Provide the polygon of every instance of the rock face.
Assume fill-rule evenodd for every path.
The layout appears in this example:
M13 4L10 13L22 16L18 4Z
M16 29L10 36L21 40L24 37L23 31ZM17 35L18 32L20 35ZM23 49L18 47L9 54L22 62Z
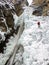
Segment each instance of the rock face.
M23 10L22 6L26 6L26 1L25 0L23 1L20 0L20 1L17 0L16 3L16 4L12 4L14 3L10 4L5 2L4 4L4 2L2 3L1 1L0 6L0 54L2 52L3 54L4 50L4 47L6 47L6 43L8 43L11 36L15 37L14 36L14 34L18 35L17 34L20 26L18 24L15 28L15 18L17 22L16 13L19 17L21 13L22 15ZM17 2L18 2L19 3L17 3Z
M0 12L0 21L1 21L0 23L1 26L4 26L7 25L8 28L14 28L14 19L12 14L12 9L11 10L8 4L2 5L0 6L0 10L1 12ZM3 23L6 23L5 25ZM3 22L2 21L3 21ZM2 23L1 22L2 22Z
M1 4L0 5L0 52L3 52L3 47L7 45L5 44L8 43L8 39L12 36L13 36L14 32L15 32L14 25L14 17L13 19L14 9L12 8L10 8L9 4L4 3L6 4L3 3ZM9 32L8 33L8 31L9 31Z
M17 34L18 32L18 30L20 26L15 26L18 28L15 28L14 17L13 15L17 14L19 17L23 12L24 11L23 8L24 6L28 5L28 4L27 0L16 0L14 3L13 0L12 1L10 0L12 2L12 4L7 3L6 1L4 2L1 1L0 4L0 33L1 31L0 36L0 44L1 42L0 47L0 52L3 52L3 47L7 45L5 44L8 43L8 39L10 39L11 35L12 37L14 33ZM4 46L3 44L4 42ZM3 34L2 35L2 33L3 33ZM4 38L4 39L3 40L3 38ZM2 50L1 51L1 49L2 49ZM9 0L8 0L8 1L9 1Z
M37 6L41 5L45 0L33 0L33 4Z
M6 22L9 28L13 28L14 26L14 21L13 16L11 11L13 10L7 9L4 10L4 15L7 22Z
M24 11L23 7L27 5L28 5L28 4L27 0L16 0L16 2L14 4L16 12L16 13L19 17L23 12Z
M5 24L5 20L2 9L3 9L0 5L0 29L3 31L7 31L6 25Z
M42 14L45 15L43 16L48 15L49 17L49 0L46 0L46 4L47 3L45 7L44 5L43 12L46 12Z
M33 0L32 6L33 5L34 5L36 9L33 13L35 15L41 16L39 15L48 16L49 14L48 15L49 7L49 0Z

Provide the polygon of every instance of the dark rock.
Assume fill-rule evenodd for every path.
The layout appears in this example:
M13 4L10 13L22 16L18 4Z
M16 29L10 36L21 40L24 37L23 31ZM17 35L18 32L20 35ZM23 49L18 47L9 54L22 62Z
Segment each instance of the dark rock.
M49 65L49 63L47 64L48 65Z
M21 26L17 26L16 31L15 29L15 34L17 34L20 27Z
M26 6L28 6L28 4L27 0L17 0L16 3L14 3L15 10L17 15L20 16L24 11L23 7Z
M0 10L0 17L3 17L3 13L1 9Z
M7 8L10 8L8 4L5 4L6 9Z
M0 30L1 32L5 32L4 36L5 38L5 40L2 39L2 34L0 34L0 53L4 53L4 47L6 47L6 45L9 41L7 40L9 40L12 35L13 37L14 31L14 19L12 14L14 11L14 9L11 9L9 5L8 4L2 5L1 3L0 8ZM10 33L7 33L7 26L9 30L9 28L11 28ZM4 3L3 2L3 4L4 4Z
M6 18L6 22L9 28L14 28L14 21L12 13L11 15L10 15L6 17L4 18Z
M33 15L42 16L48 16L48 13L47 13L49 10L49 2L48 4L49 0L41 0L37 1L39 0L35 0L33 1L34 5L33 3L34 7L38 10L35 10L33 13ZM31 4L31 6L32 6L32 5Z
M0 35L0 41L2 38L1 33Z
M7 30L7 28L3 18L0 18L0 28L2 32L6 32ZM3 21L3 22L2 23L2 21Z
M5 3L7 4L3 5L1 3L0 12L0 31L2 32L6 32L4 34L5 40L2 39L2 38L3 38L1 33L0 39L1 39L3 40L0 40L0 53L4 53L4 47L6 47L6 45L9 41L10 37L13 36L14 38L14 33L17 35L20 25L16 26L17 28L14 29L14 21L13 14L16 14L17 11L18 15L22 14L20 13L24 11L23 10L21 6L16 4L15 5L16 11L14 8L10 8L9 4ZM10 32L8 32L9 29ZM19 4L20 4L20 3L19 2ZM21 10L21 11L20 12L20 10ZM8 28L8 29L7 30L7 28Z
M17 4L13 5L15 6L15 10L17 15L20 16L23 12L24 11L21 6L22 5Z

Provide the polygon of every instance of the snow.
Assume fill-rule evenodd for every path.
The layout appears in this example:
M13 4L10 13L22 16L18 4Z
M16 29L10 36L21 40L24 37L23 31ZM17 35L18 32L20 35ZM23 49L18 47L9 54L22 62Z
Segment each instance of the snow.
M4 65L12 53L13 51L11 50L13 50L15 45L16 45L16 41L17 36L13 37L11 37L10 41L9 39L9 43L7 43L7 46L5 50L4 49L4 54L1 54L0 57L1 61L0 59L0 65ZM2 55L2 56L1 57L1 55ZM14 44L14 43L15 43L15 44Z
M15 15L13 15L13 16L15 20L14 23L15 21L15 25L19 25L21 23L19 22L24 22L25 24L24 28L25 28L22 34L20 39L19 40L19 44L23 45L24 49L24 53L22 54L20 53L16 54L15 61L13 62L16 62L16 65L20 65L20 64L22 62L22 64L21 65L46 65L49 63L49 18L47 15L46 17L40 16L37 17L37 16L32 15L32 11L33 13L34 9L30 7L24 7L27 9L25 9L23 14L18 18L15 13ZM7 46L5 52L4 50L4 54L1 54L0 52L0 65L4 65L7 60L12 53L15 45L17 41L16 40L17 36L15 34L15 36L10 38L9 43L7 43ZM41 26L40 24L40 27L38 27L37 22L40 22ZM22 60L21 54L23 57L23 62L21 61ZM20 63L18 62L20 61Z
M36 24L35 27L33 28L33 26L32 27L29 27L29 29L25 29L20 39L20 42L24 46L24 54L23 54L23 58L24 58L24 65L37 65L37 64L40 65L40 63L44 64L46 61L44 61L44 59L48 59L49 62L49 53L47 48L49 48L49 42L47 42L46 40L48 39L45 39L45 38L47 35L45 36L45 35L43 36L43 34L46 34L47 33L41 30L41 33L40 33L40 30L38 30L38 28L36 28ZM43 43L44 40L45 44ZM37 60L36 62L35 60ZM40 39L40 38L42 38ZM39 40L41 40L39 41ZM28 24L27 24L28 25ZM32 28L33 28L33 29ZM48 30L47 30L48 31ZM41 37L42 36L42 37ZM44 39L45 39L45 40ZM46 42L45 41L46 41ZM45 64L46 65L46 64Z
M25 27L25 28L21 37L19 41L19 44L22 44L24 47L23 60L24 64L23 62L23 65L47 65L49 61L49 49L48 51L49 45L49 34L48 36L49 30L49 17L45 16L47 17L39 16L39 17L31 15L30 9L28 8L26 13L26 11L22 14L24 15L20 17L24 17ZM41 26L40 24L40 28L38 27L37 22L40 22ZM30 12L30 16L29 14Z
M30 6L32 2L32 0L28 0L29 4Z
M16 28L18 25L20 25L19 31L17 35L15 33L14 36L11 36L8 43L6 44L6 48L4 47L4 53L2 54L2 53L0 53L0 58L1 60L0 60L0 65L5 65L6 61L9 59L10 56L11 56L11 54L13 54L14 49L16 50L17 48L15 49L15 46L17 46L18 47L19 46L18 41L23 31L23 27L22 26L24 25L22 24L23 23L23 21L21 22L18 21L18 18L16 14L13 15L13 16L15 20L14 20L15 25L17 25ZM20 48L20 52L19 52L18 57L19 57L19 55L22 56L22 52L23 52L23 50L21 51L21 48ZM22 47L22 49L23 49L22 45L20 47ZM17 54L16 55L17 56ZM21 59L21 58L19 60ZM18 22L17 22L18 21ZM16 22L16 23L15 22ZM3 34L3 33L2 33Z
M4 54L0 53L0 65L4 65L10 56L13 51L15 44L16 46L16 41L17 35L14 35L14 37L12 37L9 39L9 43L6 44L6 48L4 48L5 50L4 49ZM18 16L14 14L13 17L14 17L14 21L15 25L17 24L18 17L16 17ZM4 37L4 33L6 32L2 32L0 31L1 36L2 34L3 39L6 39ZM15 23L15 22L16 22L17 23Z
M13 14L14 22L14 28L15 30L18 24L18 16L15 14Z

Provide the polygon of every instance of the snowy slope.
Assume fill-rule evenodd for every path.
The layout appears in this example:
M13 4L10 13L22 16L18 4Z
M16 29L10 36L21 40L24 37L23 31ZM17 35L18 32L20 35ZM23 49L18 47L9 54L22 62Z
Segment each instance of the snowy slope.
M28 10L27 8L21 17L21 19L22 17L25 23L25 28L21 37L19 41L19 43L23 45L24 47L23 60L24 64L23 62L23 65L48 65L49 63L49 17L45 17L41 16L37 17L38 16L29 15L31 14L30 10L31 11L29 7ZM40 24L40 27L38 27L37 22L40 22L41 26ZM26 13L26 11L27 11L27 12Z
M22 54L23 56L23 62L21 60L22 60L21 57L21 52L20 54L16 54L15 60L16 64L17 65L19 65L21 64L18 62L18 64L17 63L16 61L20 61L21 62L23 63L21 65L46 65L49 63L49 34L48 36L49 32L49 17L38 16L37 18L37 16L33 16L32 13L34 10L33 8L29 7L25 7L24 13L19 17L19 21L18 18L16 15L13 15L14 19L15 17L15 28L20 22L24 22L25 24L25 28L21 37L19 40L19 44L23 45L24 49L24 53ZM4 65L7 60L12 53L15 45L16 44L16 40L17 36L15 34L15 36L10 38L9 43L8 42L5 52L4 50L5 54L0 54L0 58L1 60L0 61L0 65ZM38 27L37 22L40 22L41 26L40 24L40 27Z

